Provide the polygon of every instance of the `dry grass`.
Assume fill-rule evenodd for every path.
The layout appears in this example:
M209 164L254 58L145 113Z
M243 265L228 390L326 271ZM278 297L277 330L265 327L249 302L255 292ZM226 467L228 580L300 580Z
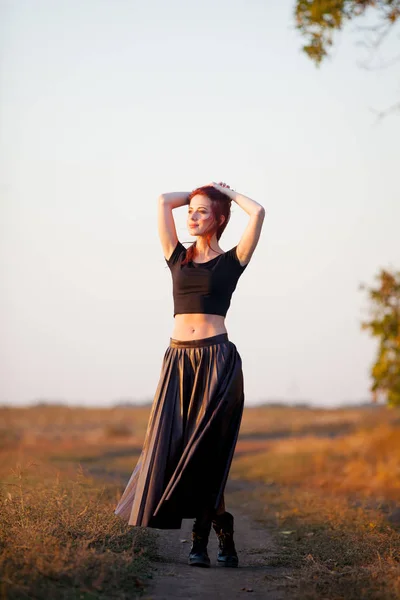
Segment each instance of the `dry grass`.
M97 442L106 438L114 438L116 442L121 438L124 444L129 435L141 439L144 435L150 410L148 406L129 408L92 408L44 405L23 408L10 408L0 407L0 450L6 439L8 447L12 441L17 443L23 441L25 445L32 443L36 445L41 442L50 440L55 442L68 439L76 441L84 438L86 443Z
M230 477L260 482L255 492L261 505L259 518L274 531L279 550L270 564L293 567L292 586L296 597L306 600L394 600L400 598L400 427L396 411L382 410L380 419L378 409L373 420L360 418L353 432L332 438L323 438L311 435L286 437L266 441L264 449L236 454Z
M338 497L333 494L322 494L312 489L308 490L276 486L271 486L269 490L258 491L256 495L265 508L258 518L274 533L277 544L276 555L270 558L269 565L291 568L291 582L295 598L311 600L397 600L400 596L400 534L397 528L391 526L378 506L374 508L363 505L353 504L343 497Z
M45 405L23 408L14 408L0 407L0 444L2 435L29 443L44 440L74 439L85 438L86 442L96 441L105 437L114 427L118 438L120 427L126 437L129 429L131 436L142 439L144 435L151 406L138 406L130 408L92 408ZM251 439L261 435L278 436L309 433L325 435L336 435L350 431L359 426L373 427L377 421L381 423L400 423L400 415L382 406L371 406L365 407L329 409L315 408L296 408L288 406L266 406L245 408L241 429L241 438Z
M353 492L360 492L371 497L400 500L400 426L394 426L378 423L373 430L362 428L352 433L333 439L322 439L311 435L299 438L293 437L264 442L264 450L245 454L241 459L235 462L234 477L245 478L266 482L310 488L324 489L328 492L333 491L337 494Z
M344 408L332 410L268 406L245 410L231 477L254 481L254 496L259 507L257 517L275 534L279 549L270 564L292 567L293 597L303 600L393 600L400 597L400 412L382 407ZM156 558L155 534L150 530L129 527L112 513L139 456L151 407L103 409L70 408L61 406L39 406L34 408L0 410L0 477L1 481L0 598L133 598L141 594L151 573L151 560Z
M128 528L124 522L112 513L121 489L115 484L95 481L80 465L55 468L43 458L43 452L32 460L32 449L28 452L21 448L17 451L1 454L2 462L0 469L2 487L0 527L0 597L17 599L36 598L90 599L99 598L114 598L123 599L140 597L151 574L150 562L155 552L154 534L143 528Z

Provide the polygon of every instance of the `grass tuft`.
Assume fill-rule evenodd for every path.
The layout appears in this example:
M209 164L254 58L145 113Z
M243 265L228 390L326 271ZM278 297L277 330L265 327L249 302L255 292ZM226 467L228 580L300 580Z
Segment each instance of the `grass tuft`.
M2 477L1 518L0 597L25 598L29 597L42 598L132 598L132 594L141 595L151 574L150 562L156 554L156 538L154 533L143 528L127 527L126 523L114 514L115 498L121 493L114 484L100 483L84 473L82 467L77 467L74 474L57 471L50 476L51 466L41 462L23 464L19 463Z

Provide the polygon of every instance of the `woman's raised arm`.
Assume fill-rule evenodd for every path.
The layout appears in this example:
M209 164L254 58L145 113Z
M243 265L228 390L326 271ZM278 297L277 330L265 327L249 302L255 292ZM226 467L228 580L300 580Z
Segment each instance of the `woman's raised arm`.
M189 203L189 196L190 192L173 192L171 193L161 194L158 199L158 231L165 259L169 260L178 242L174 218L172 212L173 208L179 207Z
M236 248L236 253L240 263L243 266L248 264L257 245L259 240L265 216L265 208L260 204L254 200L229 188L224 182L218 183L212 182L212 185L227 195L243 209L250 217L249 221Z

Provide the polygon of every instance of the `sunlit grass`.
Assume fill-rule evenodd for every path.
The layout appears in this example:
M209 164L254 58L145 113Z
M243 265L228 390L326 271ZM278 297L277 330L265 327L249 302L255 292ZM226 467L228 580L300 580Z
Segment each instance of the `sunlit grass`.
M0 565L0 598L132 598L140 596L151 574L150 561L155 551L155 538L152 532L143 528L130 528L113 513L121 489L115 484L94 480L81 466L71 465L62 470L56 469L41 457L31 460L31 454L21 450L8 453L7 467L3 459L1 466Z
M277 554L268 562L272 566L292 567L291 581L297 597L307 600L360 600L394 600L400 598L400 429L397 412L384 413L384 419L375 418L373 422L360 419L353 431L333 438L323 438L310 435L284 437L266 441L265 449L235 454L230 477L256 482L254 493L259 504L259 519L273 531L277 544Z
M267 483L276 483L308 488L321 488L338 493L361 492L365 495L383 496L387 499L400 499L400 427L377 423L374 429L361 429L334 439L323 439L310 436L297 438L293 437L269 441L265 450L239 455L232 468L231 475L236 478L257 479Z
M250 491L243 492L243 506L254 498L252 518L258 518L273 534L277 543L275 556L270 557L270 566L291 568L290 585L295 597L304 600L391 600L400 597L400 412L381 407L325 409L266 406L245 409L230 477L249 481ZM0 597L25 598L134 598L141 594L151 573L151 561L156 558L156 535L152 530L131 527L114 515L114 509L140 454L151 407L104 409L39 406L34 408L0 409L0 475L1 485L0 550Z

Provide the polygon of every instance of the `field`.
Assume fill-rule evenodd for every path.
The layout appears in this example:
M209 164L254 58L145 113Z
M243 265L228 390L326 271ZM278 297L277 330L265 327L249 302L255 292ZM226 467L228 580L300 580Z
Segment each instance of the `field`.
M258 564L264 565L262 591L259 572L257 582L259 594L273 590L276 597L310 600L367 599L393 600L400 597L400 411L381 406L329 409L269 405L245 409L241 430L227 488L227 500L242 514L246 514L263 529L271 543L243 550L244 562L257 554ZM128 527L113 511L139 455L144 437L150 406L97 409L39 405L31 408L0 408L1 527L0 540L0 598L56 598L75 599L144 597L161 586L162 562L167 560L159 536L154 530ZM188 568L180 563L175 574ZM228 589L226 598L236 598Z

